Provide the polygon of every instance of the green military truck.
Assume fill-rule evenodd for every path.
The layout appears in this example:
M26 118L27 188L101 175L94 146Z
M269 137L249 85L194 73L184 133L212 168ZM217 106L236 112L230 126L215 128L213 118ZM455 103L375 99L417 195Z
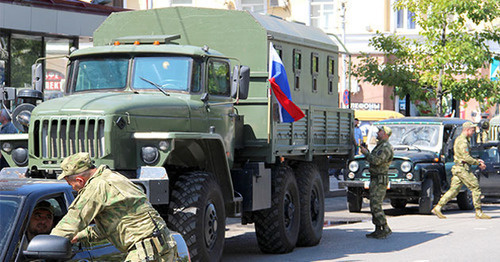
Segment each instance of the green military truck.
M338 49L328 36L318 29L268 16L239 11L177 7L173 8L114 13L94 32L94 47L75 51L69 57L65 96L42 103L32 111L28 133L0 137L2 154L12 167L1 172L16 172L21 176L55 178L60 171L59 165L64 157L79 151L89 152L96 166L104 164L132 179L143 188L150 200L166 219L169 227L185 236L193 261L216 261L221 259L224 243L226 217L240 217L243 224L254 223L259 246L264 253L289 253L296 246L310 246L318 244L322 235L324 212L324 190L328 188L328 168L343 167L352 153L353 110L338 109ZM306 115L294 123L279 122L277 101L270 91L268 69L270 42L280 55L286 68L293 99Z

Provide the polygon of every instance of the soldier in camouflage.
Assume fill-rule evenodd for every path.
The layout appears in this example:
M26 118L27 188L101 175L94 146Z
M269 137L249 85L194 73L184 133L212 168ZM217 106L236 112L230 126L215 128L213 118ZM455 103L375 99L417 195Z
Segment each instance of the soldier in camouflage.
M441 219L447 218L441 212L442 207L453 198L457 196L461 188L464 184L471 190L476 213L475 217L478 219L490 219L491 217L483 213L481 207L481 193L478 180L470 170L470 165L478 165L481 170L485 169L486 166L483 160L473 158L470 154L470 139L476 131L476 125L471 122L465 122L462 126L462 132L456 139L454 145L454 161L455 163L451 170L453 175L451 179L450 189L443 195L437 205L431 211Z
M385 126L380 126L377 134L378 142L375 148L370 152L366 147L362 146L361 151L365 156L370 165L369 169L370 175L370 185L369 189L370 207L372 215L372 221L375 226L375 231L365 236L369 238L383 239L390 235L392 232L387 223L385 215L382 208L382 203L385 197L388 184L388 170L394 155L393 149L388 140L393 131L390 128Z
M62 172L57 178L61 180L65 179L79 194L69 208L68 212L51 232L51 234L65 237L71 239L72 244L82 240L93 241L107 239L121 251L128 254L125 261L173 261L178 257L176 243L167 227L165 222L148 201L145 194L127 178L118 173L111 171L103 165L97 168L92 164L88 153L78 153L67 157L61 164ZM96 222L94 226L88 226L92 221Z

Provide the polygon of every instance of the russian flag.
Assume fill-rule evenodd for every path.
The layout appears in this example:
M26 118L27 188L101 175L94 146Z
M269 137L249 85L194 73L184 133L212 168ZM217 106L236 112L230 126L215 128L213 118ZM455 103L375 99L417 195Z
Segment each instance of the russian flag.
M279 107L280 117L281 122L285 122L290 123L299 120L305 116L301 109L293 103L285 69L283 64L278 54L274 48L272 43L270 43L269 80L273 92L275 96L279 103Z

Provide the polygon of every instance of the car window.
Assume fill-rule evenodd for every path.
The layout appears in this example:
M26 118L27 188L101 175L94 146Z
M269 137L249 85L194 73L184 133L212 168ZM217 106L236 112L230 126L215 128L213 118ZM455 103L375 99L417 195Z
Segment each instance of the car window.
M13 233L17 215L20 210L20 206L22 202L22 198L18 196L0 196L0 213L2 217L0 225L0 251L5 250L8 244L9 239Z

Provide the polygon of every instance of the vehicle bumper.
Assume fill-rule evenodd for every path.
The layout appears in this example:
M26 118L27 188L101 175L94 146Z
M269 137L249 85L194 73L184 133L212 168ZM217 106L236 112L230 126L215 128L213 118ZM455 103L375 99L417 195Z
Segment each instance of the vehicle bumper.
M422 187L421 186L422 183L417 181L413 181L397 182L390 181L389 186L388 184L388 189L409 189L415 191L420 191ZM339 184L340 187L346 187L350 188L354 187L368 189L369 187L369 181L340 181Z

